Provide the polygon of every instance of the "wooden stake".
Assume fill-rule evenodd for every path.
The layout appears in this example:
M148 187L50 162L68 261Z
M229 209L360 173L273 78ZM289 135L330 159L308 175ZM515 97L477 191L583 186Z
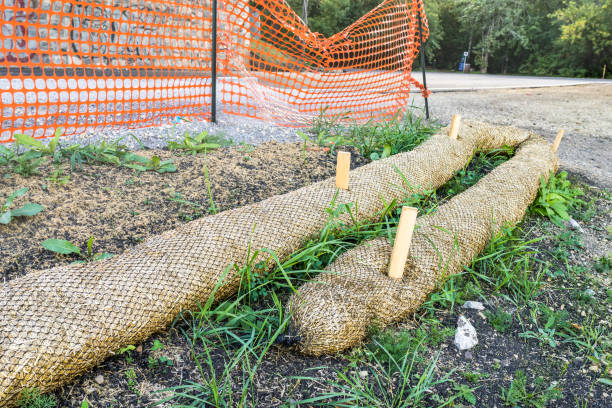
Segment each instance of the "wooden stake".
M401 280L402 278L411 243L414 228L418 211L416 208L404 206L401 212L400 219L391 256L389 270L388 274L390 278L397 280Z
M337 154L336 179L336 184L337 188L342 189L349 190L349 176L351 155L350 152L340 151Z
M457 139L457 137L460 125L461 120L461 116L457 114L454 114L452 118L449 133L449 137L453 139Z
M560 129L557 134L553 144L553 150L556 154L559 147L561 141L564 135L564 130L562 129Z

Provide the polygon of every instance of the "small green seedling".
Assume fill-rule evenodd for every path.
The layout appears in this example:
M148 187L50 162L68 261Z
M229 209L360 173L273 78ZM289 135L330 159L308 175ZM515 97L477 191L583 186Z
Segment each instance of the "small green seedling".
M125 375L128 380L128 386L135 394L139 394L139 393L136 387L137 381L137 376L133 368L131 368L125 372Z
M173 365L173 361L167 357L162 355L157 358L152 357L154 356L149 356L148 364L150 369L154 369L158 367L162 367L167 366L169 367ZM164 349L164 345L160 341L156 339L150 351L160 351Z
M11 209L12 204L15 199L26 194L29 188L22 188L12 193L6 200L4 204L0 208L0 224L9 224L14 217L27 216L33 216L45 209L42 205L35 203L27 203L20 207L15 209Z
M149 171L154 171L158 173L176 172L177 170L173 163L172 159L162 161L159 156L155 155L150 159L133 153L128 153L125 157L125 162L123 166L142 172Z
M160 351L164 349L164 345L160 341L156 339L155 341L154 339L154 343L151 350L154 351Z
M127 364L132 364L133 362L132 351L133 351L137 348L133 345L127 345L127 346L120 348L117 354L122 355L126 354L125 355L125 359Z
M113 256L113 254L107 253L93 253L93 244L94 238L92 235L87 242L87 253L82 255L81 249L70 241L58 239L48 239L42 242L42 246L46 249L53 252L64 255L68 255L75 254L84 259L76 261L76 263L84 263L92 261L96 261L109 258Z
M206 151L228 146L232 144L231 140L226 139L221 135L209 135L207 131L203 131L194 137L190 136L188 132L185 132L183 140L179 141L180 142L172 141L168 142L168 148L171 150L186 150L190 152L194 155Z
M549 406L550 402L557 400L563 397L562 391L558 385L554 384L545 386L543 376L538 376L533 382L530 390L527 386L527 378L522 370L517 370L513 379L508 388L501 388L501 398L504 405L514 407L518 406L542 408Z
M13 172L19 174L24 177L28 177L35 174L40 174L38 169L43 160L41 153L36 151L28 150L21 154L18 153L18 147L16 144L14 151L12 151L0 145L0 165L5 165Z
M64 186L70 182L70 175L64 175L63 171L60 167L56 167L56 169L52 172L51 176L47 177L46 180L52 183L56 184L60 186Z

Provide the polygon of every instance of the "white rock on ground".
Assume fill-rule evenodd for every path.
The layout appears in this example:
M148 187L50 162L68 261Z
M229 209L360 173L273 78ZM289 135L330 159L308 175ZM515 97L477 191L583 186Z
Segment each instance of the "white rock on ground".
M478 342L476 330L471 324L468 319L461 315L458 320L456 333L455 334L454 342L457 348L461 351L465 350L470 349L475 346Z
M580 224L577 221L570 217L568 221L565 222L566 226L571 229L579 231L580 233L584 233L584 231Z
M484 305L480 302L476 301L466 301L463 305L462 307L468 309L480 310L484 310L485 309Z

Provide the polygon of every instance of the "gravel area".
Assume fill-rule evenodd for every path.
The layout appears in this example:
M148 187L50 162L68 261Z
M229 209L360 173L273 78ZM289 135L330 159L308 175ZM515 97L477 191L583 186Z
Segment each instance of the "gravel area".
M469 92L434 92L428 100L432 117L444 124L449 123L453 114L457 113L466 118L529 129L553 141L559 128L565 129L565 135L559 150L562 169L581 177L591 184L612 189L612 84L600 83L591 85L523 89L486 90ZM423 107L423 98L415 97L414 105Z
M113 141L123 137L122 143L133 149L138 149L139 145L135 138L129 136L134 135L147 149L157 149L165 147L168 141L181 139L186 132L193 136L207 130L210 134L222 134L237 144L257 144L268 141L287 142L294 142L302 140L297 134L298 129L278 126L251 118L235 116L219 113L217 124L210 122L179 118L175 122L156 127L106 131L102 132L92 129L81 135L63 137L61 142L66 144L77 143L86 144L102 140ZM223 108L219 107L218 112Z

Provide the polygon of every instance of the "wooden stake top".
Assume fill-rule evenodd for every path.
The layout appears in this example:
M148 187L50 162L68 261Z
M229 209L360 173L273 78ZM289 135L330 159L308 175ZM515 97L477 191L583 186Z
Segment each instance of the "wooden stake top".
M337 188L347 190L349 189L349 177L351 156L350 152L343 151L339 151L337 154L336 179L336 184Z
M453 139L457 139L458 134L461 121L461 116L458 114L454 114L451 121L449 132L449 137Z
M393 279L398 280L402 279L405 266L409 252L414 228L415 227L418 210L412 207L404 206L402 209L390 260L388 276Z

